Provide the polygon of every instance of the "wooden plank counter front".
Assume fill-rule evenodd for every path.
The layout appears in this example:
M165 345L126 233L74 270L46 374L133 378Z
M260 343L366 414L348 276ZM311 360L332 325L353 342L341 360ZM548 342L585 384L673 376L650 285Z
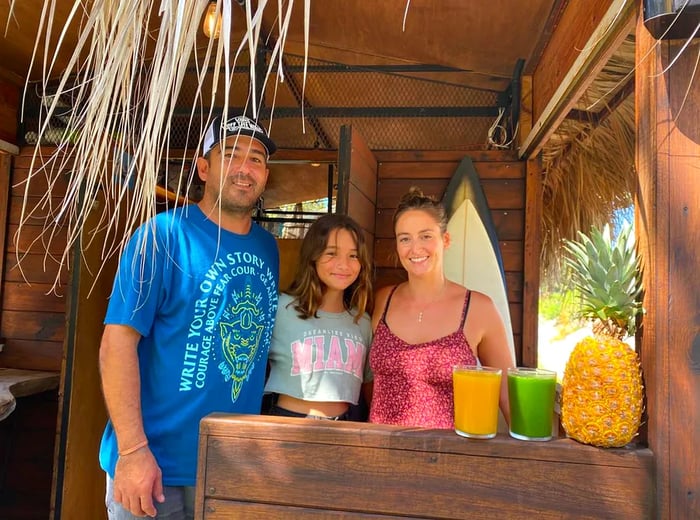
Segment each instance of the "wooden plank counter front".
M212 414L201 421L195 515L196 520L310 518L340 518L385 519L402 517L452 519L479 518L585 518L646 519L655 516L655 494L652 452L647 449L622 449L606 450L585 446L565 438L540 443L519 441L500 434L491 440L469 440L447 430L412 429L371 424L262 416Z

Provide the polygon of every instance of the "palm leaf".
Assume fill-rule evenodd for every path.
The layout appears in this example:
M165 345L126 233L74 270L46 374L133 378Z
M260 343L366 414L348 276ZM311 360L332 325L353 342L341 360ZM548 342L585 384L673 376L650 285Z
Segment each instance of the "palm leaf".
M636 316L643 311L639 299L641 288L639 273L639 264L631 225L624 224L616 241L613 241L611 230L607 224L601 230L593 226L588 235L578 232L579 240L575 241L566 240L564 246L565 253L564 262L569 270L571 283L581 296L580 317L596 320L603 324L613 323L616 329L623 329L629 334L633 334L636 326Z

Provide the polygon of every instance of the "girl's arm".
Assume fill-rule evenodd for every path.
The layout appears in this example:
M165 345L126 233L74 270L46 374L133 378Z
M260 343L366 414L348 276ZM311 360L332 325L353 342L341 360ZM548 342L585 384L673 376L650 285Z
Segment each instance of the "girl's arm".
M362 393L368 408L371 404L373 392L373 381L369 381L362 384Z

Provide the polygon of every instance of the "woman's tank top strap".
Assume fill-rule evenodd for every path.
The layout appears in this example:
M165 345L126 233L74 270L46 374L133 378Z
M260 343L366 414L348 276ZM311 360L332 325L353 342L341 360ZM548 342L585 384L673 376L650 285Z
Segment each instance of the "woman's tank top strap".
M466 293L465 298L461 320L460 326L458 330L459 331L463 330L464 328L470 302L472 290L467 289Z
M392 298L395 291L398 287L398 284L392 288L391 292L390 292L385 305L381 319L382 322L386 323L385 317L389 307Z

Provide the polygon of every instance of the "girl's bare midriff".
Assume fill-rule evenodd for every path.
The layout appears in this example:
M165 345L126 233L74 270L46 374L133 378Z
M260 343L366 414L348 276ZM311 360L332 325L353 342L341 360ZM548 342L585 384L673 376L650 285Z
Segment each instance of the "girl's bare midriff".
M348 402L315 402L298 399L284 394L280 394L277 401L277 406L293 412L327 417L335 417L341 415L347 411L349 407Z

